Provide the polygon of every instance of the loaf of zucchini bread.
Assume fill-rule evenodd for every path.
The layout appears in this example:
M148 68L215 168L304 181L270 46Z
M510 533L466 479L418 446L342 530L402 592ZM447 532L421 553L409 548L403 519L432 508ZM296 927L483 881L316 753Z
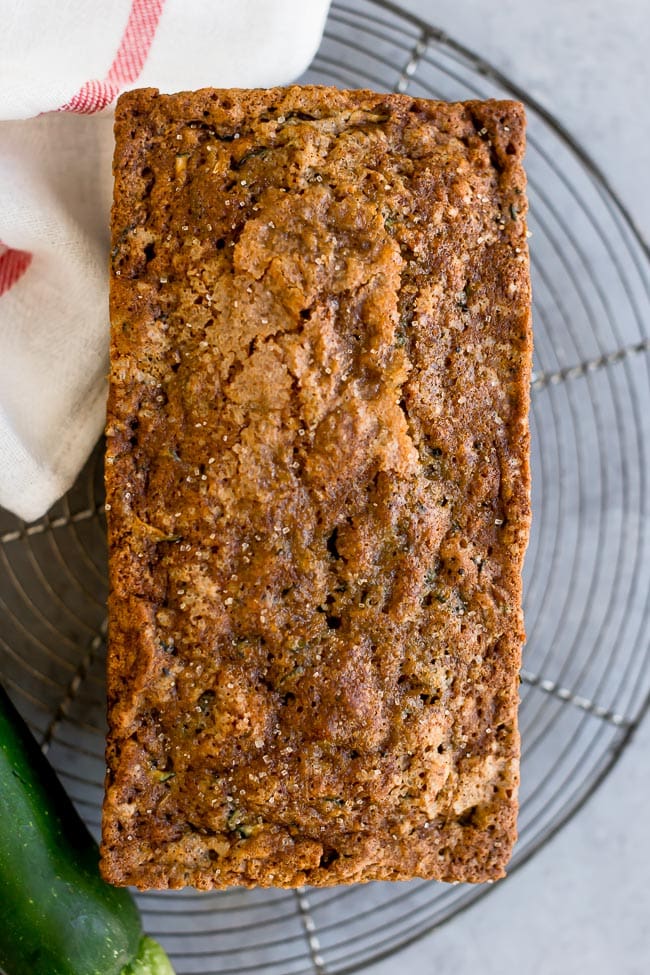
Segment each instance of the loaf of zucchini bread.
M522 106L513 102L441 103L392 94L294 87L251 91L205 90L166 96L148 88L122 95L117 108L111 280L111 360L106 465L111 587L108 659L109 729L101 870L112 883L147 887L297 886L422 877L451 881L481 881L502 877L516 834L519 743L517 727L518 673L522 641L521 568L529 530L528 400L531 342Z

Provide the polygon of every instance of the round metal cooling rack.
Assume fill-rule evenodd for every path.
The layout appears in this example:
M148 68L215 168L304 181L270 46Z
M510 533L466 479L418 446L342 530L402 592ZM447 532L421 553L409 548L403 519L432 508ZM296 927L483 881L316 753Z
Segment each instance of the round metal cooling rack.
M522 765L520 836L512 866L521 864L578 809L613 764L645 710L650 689L649 617L650 555L646 453L650 442L649 336L650 292L648 250L603 178L568 134L541 108L494 69L443 34L384 2L349 0L332 5L323 43L303 81L404 92L444 100L514 96L526 102L529 123L527 152L536 351L532 388L533 532L525 572L527 630L521 697ZM34 729L91 829L98 831L103 773L104 698L103 677L106 583L101 454L98 447L73 489L42 521L28 526L0 511L0 659L3 681ZM283 975L344 973L359 969L436 927L484 894L487 888L417 882L317 890L154 893L138 896L146 928L168 948L179 973L277 973Z

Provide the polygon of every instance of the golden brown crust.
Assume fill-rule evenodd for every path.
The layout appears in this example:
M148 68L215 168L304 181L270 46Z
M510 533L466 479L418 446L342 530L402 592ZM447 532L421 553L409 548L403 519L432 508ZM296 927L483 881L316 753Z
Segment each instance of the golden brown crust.
M522 639L521 566L529 531L528 400L531 348L522 107L512 102L446 104L393 95L298 87L265 91L211 91L164 96L148 89L123 95L117 106L111 297L112 347L106 471L110 549L109 739L101 869L108 880L143 887L326 884L414 876L479 882L502 876L515 836L518 775L517 688Z

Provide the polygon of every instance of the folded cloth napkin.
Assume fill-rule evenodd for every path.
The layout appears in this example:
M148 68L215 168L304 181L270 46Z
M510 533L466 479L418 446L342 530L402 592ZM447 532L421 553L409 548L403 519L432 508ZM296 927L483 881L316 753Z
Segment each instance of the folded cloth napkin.
M42 0L4 0L0 38L0 504L29 522L39 517L70 487L101 432L104 423L108 338L107 295L108 227L111 187L112 119L109 108L121 90L148 85L169 91L206 87L263 87L290 82L307 67L320 41L329 0L114 0L100 8L93 0L68 0L63 4Z

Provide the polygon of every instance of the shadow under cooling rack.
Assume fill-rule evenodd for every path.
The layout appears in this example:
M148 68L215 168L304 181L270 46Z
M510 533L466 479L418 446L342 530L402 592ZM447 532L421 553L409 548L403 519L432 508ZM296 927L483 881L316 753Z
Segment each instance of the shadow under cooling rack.
M521 686L522 775L520 833L512 867L526 860L578 809L613 764L646 709L650 687L650 538L647 449L650 442L650 291L648 249L599 172L566 132L541 108L485 62L439 32L386 3L350 0L332 5L323 43L303 82L398 91L429 98L517 97L526 102L535 349L531 412L534 524L525 570L525 606L528 635ZM29 526L0 511L0 666L3 681L42 742L86 822L98 832L103 775L106 564L100 446L71 491L42 521ZM153 893L138 895L147 930L166 944L181 975L267 972L282 975L342 973L359 969L431 930L482 896L488 888L417 882L319 890Z

